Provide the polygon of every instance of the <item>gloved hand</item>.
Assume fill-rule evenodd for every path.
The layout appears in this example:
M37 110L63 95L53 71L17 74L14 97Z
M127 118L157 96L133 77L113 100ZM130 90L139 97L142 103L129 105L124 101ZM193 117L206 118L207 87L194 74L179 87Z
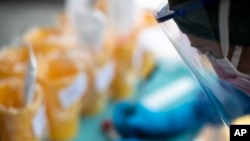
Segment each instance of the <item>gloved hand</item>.
M160 117L159 113L154 113L148 110L141 105L139 104L132 105L132 104L123 102L125 103L121 103L116 107L114 119L114 123L116 128L123 136L128 137L142 137L149 136L149 134L155 134L155 131L158 136L163 129L161 128L165 128L164 126L164 122ZM160 116L163 118L166 116Z
M170 110L166 112L153 112L146 108L142 105L138 103L134 104L127 102L123 102L118 104L115 109L114 114L114 126L123 137L128 138L151 139L160 139L175 135L184 131L191 128L196 128L204 123L204 119L200 113L198 112L196 100L192 101L193 102L186 103L176 108Z

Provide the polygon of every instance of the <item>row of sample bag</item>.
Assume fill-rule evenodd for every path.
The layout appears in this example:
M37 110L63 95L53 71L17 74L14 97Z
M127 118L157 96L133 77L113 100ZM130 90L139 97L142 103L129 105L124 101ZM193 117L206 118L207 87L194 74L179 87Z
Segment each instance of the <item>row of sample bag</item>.
M40 27L32 28L23 35L20 43L13 45L7 45L0 50L0 141L37 141L43 138L48 138L51 140L60 141L71 140L77 135L80 116L86 116L95 115L104 110L108 100L119 100L128 98L132 98L138 81L145 79L154 70L155 60L153 53L143 48L137 46L137 39L141 32L146 28L154 25L153 17L146 11L141 12L142 16L141 20L132 25L126 35L121 36L115 33L113 26L109 22L103 23L104 16L109 17L99 7L92 9L88 14L79 12L77 18L72 20L67 12L59 16L58 20L58 25L49 27Z

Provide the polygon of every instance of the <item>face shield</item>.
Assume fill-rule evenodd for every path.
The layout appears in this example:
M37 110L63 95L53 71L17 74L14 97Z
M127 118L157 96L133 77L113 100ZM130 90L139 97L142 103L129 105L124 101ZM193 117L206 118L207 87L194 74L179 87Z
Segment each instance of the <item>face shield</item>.
M250 110L250 57L249 59L250 53L250 27L250 14L246 12L248 7L242 2L235 0L169 0L164 2L156 12L155 17L170 41L178 52L206 93L222 118L224 122L228 126L235 118L249 114Z

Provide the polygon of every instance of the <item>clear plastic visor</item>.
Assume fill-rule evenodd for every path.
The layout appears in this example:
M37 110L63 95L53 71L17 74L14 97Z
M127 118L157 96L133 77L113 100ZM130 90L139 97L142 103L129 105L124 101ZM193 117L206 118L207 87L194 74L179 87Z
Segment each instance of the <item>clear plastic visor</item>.
M238 39L238 35L243 35L240 23L244 24L247 22L236 22L238 23L231 22L235 17L236 14L231 14L230 10L232 10L230 0L192 0L181 2L171 0L167 1L165 0L155 14L156 19L169 40L182 58L204 90L205 94L208 96L226 125L230 124L237 118L248 115L250 111L250 78L249 63L245 63L250 61L246 54L249 50L245 41L250 40L250 39L246 37ZM250 120L246 120L243 124L250 124Z

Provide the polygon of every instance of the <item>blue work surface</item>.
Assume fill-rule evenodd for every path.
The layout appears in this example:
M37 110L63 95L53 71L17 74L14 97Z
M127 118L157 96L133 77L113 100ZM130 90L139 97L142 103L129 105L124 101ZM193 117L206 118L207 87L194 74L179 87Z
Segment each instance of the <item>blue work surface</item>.
M154 72L147 81L143 82L140 83L136 92L133 101L138 101L142 98L148 95L149 95L158 89L162 87L172 83L173 82L177 79L184 76L193 79L191 74L187 68L183 65L176 65L175 67L171 67L171 68L166 66L165 63L158 63L158 64ZM103 120L108 119L112 119L114 107L115 107L115 102L110 102L104 111L98 115L90 117L83 117L80 122L80 128L79 133L75 141L105 141L107 140L104 135L101 131L101 124ZM175 136L167 140L176 141L191 140L195 137L196 133L196 131L192 130L193 131L188 131L184 133L177 136ZM189 96L184 98L186 102L189 99L193 99L191 98L193 97ZM198 86L195 82L194 85ZM182 99L181 103L185 101L183 100Z

